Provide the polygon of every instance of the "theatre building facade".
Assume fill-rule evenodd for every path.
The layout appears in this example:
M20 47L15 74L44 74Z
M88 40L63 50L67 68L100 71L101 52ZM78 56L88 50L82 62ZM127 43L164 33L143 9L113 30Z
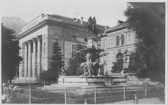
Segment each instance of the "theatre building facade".
M113 70L113 67L116 63L120 68L121 70L127 68L130 64L131 57L130 59L130 57L131 53L135 51L135 45L136 41L137 41L135 32L129 29L127 29L127 25L129 24L123 22L119 22L118 25L115 26L111 28L105 29L104 33L102 34L101 41L101 48L104 49L107 54L107 55L101 58L101 62L106 62L106 64L104 68L105 72L108 72L106 73L111 74Z
M39 79L41 71L46 71L49 69L50 65L50 58L53 54L53 46L56 41L58 41L61 48L65 65L66 66L68 61L71 56L72 53L77 50L76 48L76 44L78 43L85 44L87 43L87 39L88 37L92 37L93 35L92 33L88 33L88 31L86 28L86 22L83 22L83 19L74 19L57 15L46 15L42 14L28 23L28 24L24 26L18 36L20 49L19 53L23 60L20 64L19 67L19 77L15 78L12 82L19 83L29 83L27 82L35 83Z

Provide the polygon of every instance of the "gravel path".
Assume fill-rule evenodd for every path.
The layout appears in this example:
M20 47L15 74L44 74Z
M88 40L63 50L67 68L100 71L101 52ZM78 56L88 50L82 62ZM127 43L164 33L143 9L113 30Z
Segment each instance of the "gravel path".
M140 99L138 100L138 104L164 104L166 103L162 101L158 98L149 98L145 99ZM134 100L125 100L127 101L123 101L112 103L105 103L108 104L134 104Z

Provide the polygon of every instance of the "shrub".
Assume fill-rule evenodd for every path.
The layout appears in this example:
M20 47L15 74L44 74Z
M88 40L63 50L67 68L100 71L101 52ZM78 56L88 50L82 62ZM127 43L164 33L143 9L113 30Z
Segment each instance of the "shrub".
M40 76L40 77L41 80L50 81L48 82L52 81L56 82L58 79L58 72L54 71L45 71L41 73Z

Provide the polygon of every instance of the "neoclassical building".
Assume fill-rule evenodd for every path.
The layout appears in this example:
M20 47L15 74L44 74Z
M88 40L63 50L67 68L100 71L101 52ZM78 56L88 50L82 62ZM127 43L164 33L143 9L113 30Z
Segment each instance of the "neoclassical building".
M118 63L120 67L124 69L124 68L128 68L128 66L130 63L130 54L135 51L135 44L137 40L136 39L136 33L131 30L127 29L127 27L125 27L129 24L122 22L118 22L118 25L115 26L111 28L105 29L104 33L102 34L101 41L101 48L105 50L107 54L107 55L101 58L101 62L106 62L105 71L106 72L109 74L111 74L111 71L113 70L112 66L113 67L115 63Z
M38 79L42 70L46 71L49 69L50 65L51 57L53 53L53 47L55 42L58 41L62 51L63 57L64 62L66 67L68 61L71 57L72 53L76 51L76 44L78 43L85 44L87 43L87 39L88 37L92 37L93 35L92 33L88 33L88 31L86 27L86 22L83 21L83 18L79 19L74 19L57 15L47 15L42 14L37 17L24 26L18 36L20 49L19 53L23 60L20 64L19 67L19 77L14 79L13 82L18 83L25 83L29 82L29 81L33 83L37 82ZM102 29L105 27L98 25L97 24L98 28Z

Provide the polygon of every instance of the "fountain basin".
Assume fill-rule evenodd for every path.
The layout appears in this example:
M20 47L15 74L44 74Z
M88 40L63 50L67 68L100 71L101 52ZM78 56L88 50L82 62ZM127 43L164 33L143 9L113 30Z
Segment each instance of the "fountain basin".
M110 85L121 83L126 83L127 79L126 81L126 76L111 76L107 77L101 76L93 76L89 77L81 76L60 76L58 80L58 84L71 85L77 85L81 86L79 85L84 86L82 85L87 86L106 86L106 84L112 84Z

